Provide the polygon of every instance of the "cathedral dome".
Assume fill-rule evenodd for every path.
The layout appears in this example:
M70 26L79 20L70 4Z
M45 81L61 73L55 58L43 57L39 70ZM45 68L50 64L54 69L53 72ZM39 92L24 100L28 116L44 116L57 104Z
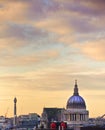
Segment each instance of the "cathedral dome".
M84 99L80 96L79 97L78 88L77 81L75 81L74 92L73 96L72 96L68 99L66 108L68 109L69 108L74 109L72 108L79 109L86 109L86 107Z

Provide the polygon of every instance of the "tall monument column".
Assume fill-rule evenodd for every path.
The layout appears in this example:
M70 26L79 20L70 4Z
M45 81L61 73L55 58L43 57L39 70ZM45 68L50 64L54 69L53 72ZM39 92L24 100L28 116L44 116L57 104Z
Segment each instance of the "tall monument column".
M17 105L16 107L17 100L15 96L14 101L14 126L16 126L17 120Z

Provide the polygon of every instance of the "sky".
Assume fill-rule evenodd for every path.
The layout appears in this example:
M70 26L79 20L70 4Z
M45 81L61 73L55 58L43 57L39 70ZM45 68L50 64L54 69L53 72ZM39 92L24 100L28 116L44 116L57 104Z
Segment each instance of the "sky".
M17 99L17 115L32 113L38 113L40 116L44 107L51 107L66 108L66 104L69 97L73 95L74 83L76 79L78 82L79 93L84 99L86 103L87 109L89 112L89 117L95 117L102 116L105 112L105 0L90 0L86 1L82 0L0 0L0 115L13 116L14 101L13 103L14 97L18 98Z

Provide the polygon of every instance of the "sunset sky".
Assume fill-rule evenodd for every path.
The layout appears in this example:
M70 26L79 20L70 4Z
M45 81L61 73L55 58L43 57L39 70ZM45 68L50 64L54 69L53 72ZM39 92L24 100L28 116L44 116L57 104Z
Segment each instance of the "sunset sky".
M75 78L78 82L79 94L84 98L91 117L97 117L105 114L105 0L0 0L0 115L13 116L13 101L14 97L17 97L17 115L23 114L27 114L31 112L35 112L41 114L43 110L43 107L65 107L68 99L73 93Z

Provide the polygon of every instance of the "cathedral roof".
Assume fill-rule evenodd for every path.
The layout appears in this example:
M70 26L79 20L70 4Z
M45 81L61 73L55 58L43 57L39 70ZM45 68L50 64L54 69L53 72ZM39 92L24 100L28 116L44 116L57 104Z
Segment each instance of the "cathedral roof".
M75 81L74 90L73 96L72 96L68 99L66 108L68 109L69 108L82 109L86 109L86 105L84 99L79 95L78 88L77 81Z

